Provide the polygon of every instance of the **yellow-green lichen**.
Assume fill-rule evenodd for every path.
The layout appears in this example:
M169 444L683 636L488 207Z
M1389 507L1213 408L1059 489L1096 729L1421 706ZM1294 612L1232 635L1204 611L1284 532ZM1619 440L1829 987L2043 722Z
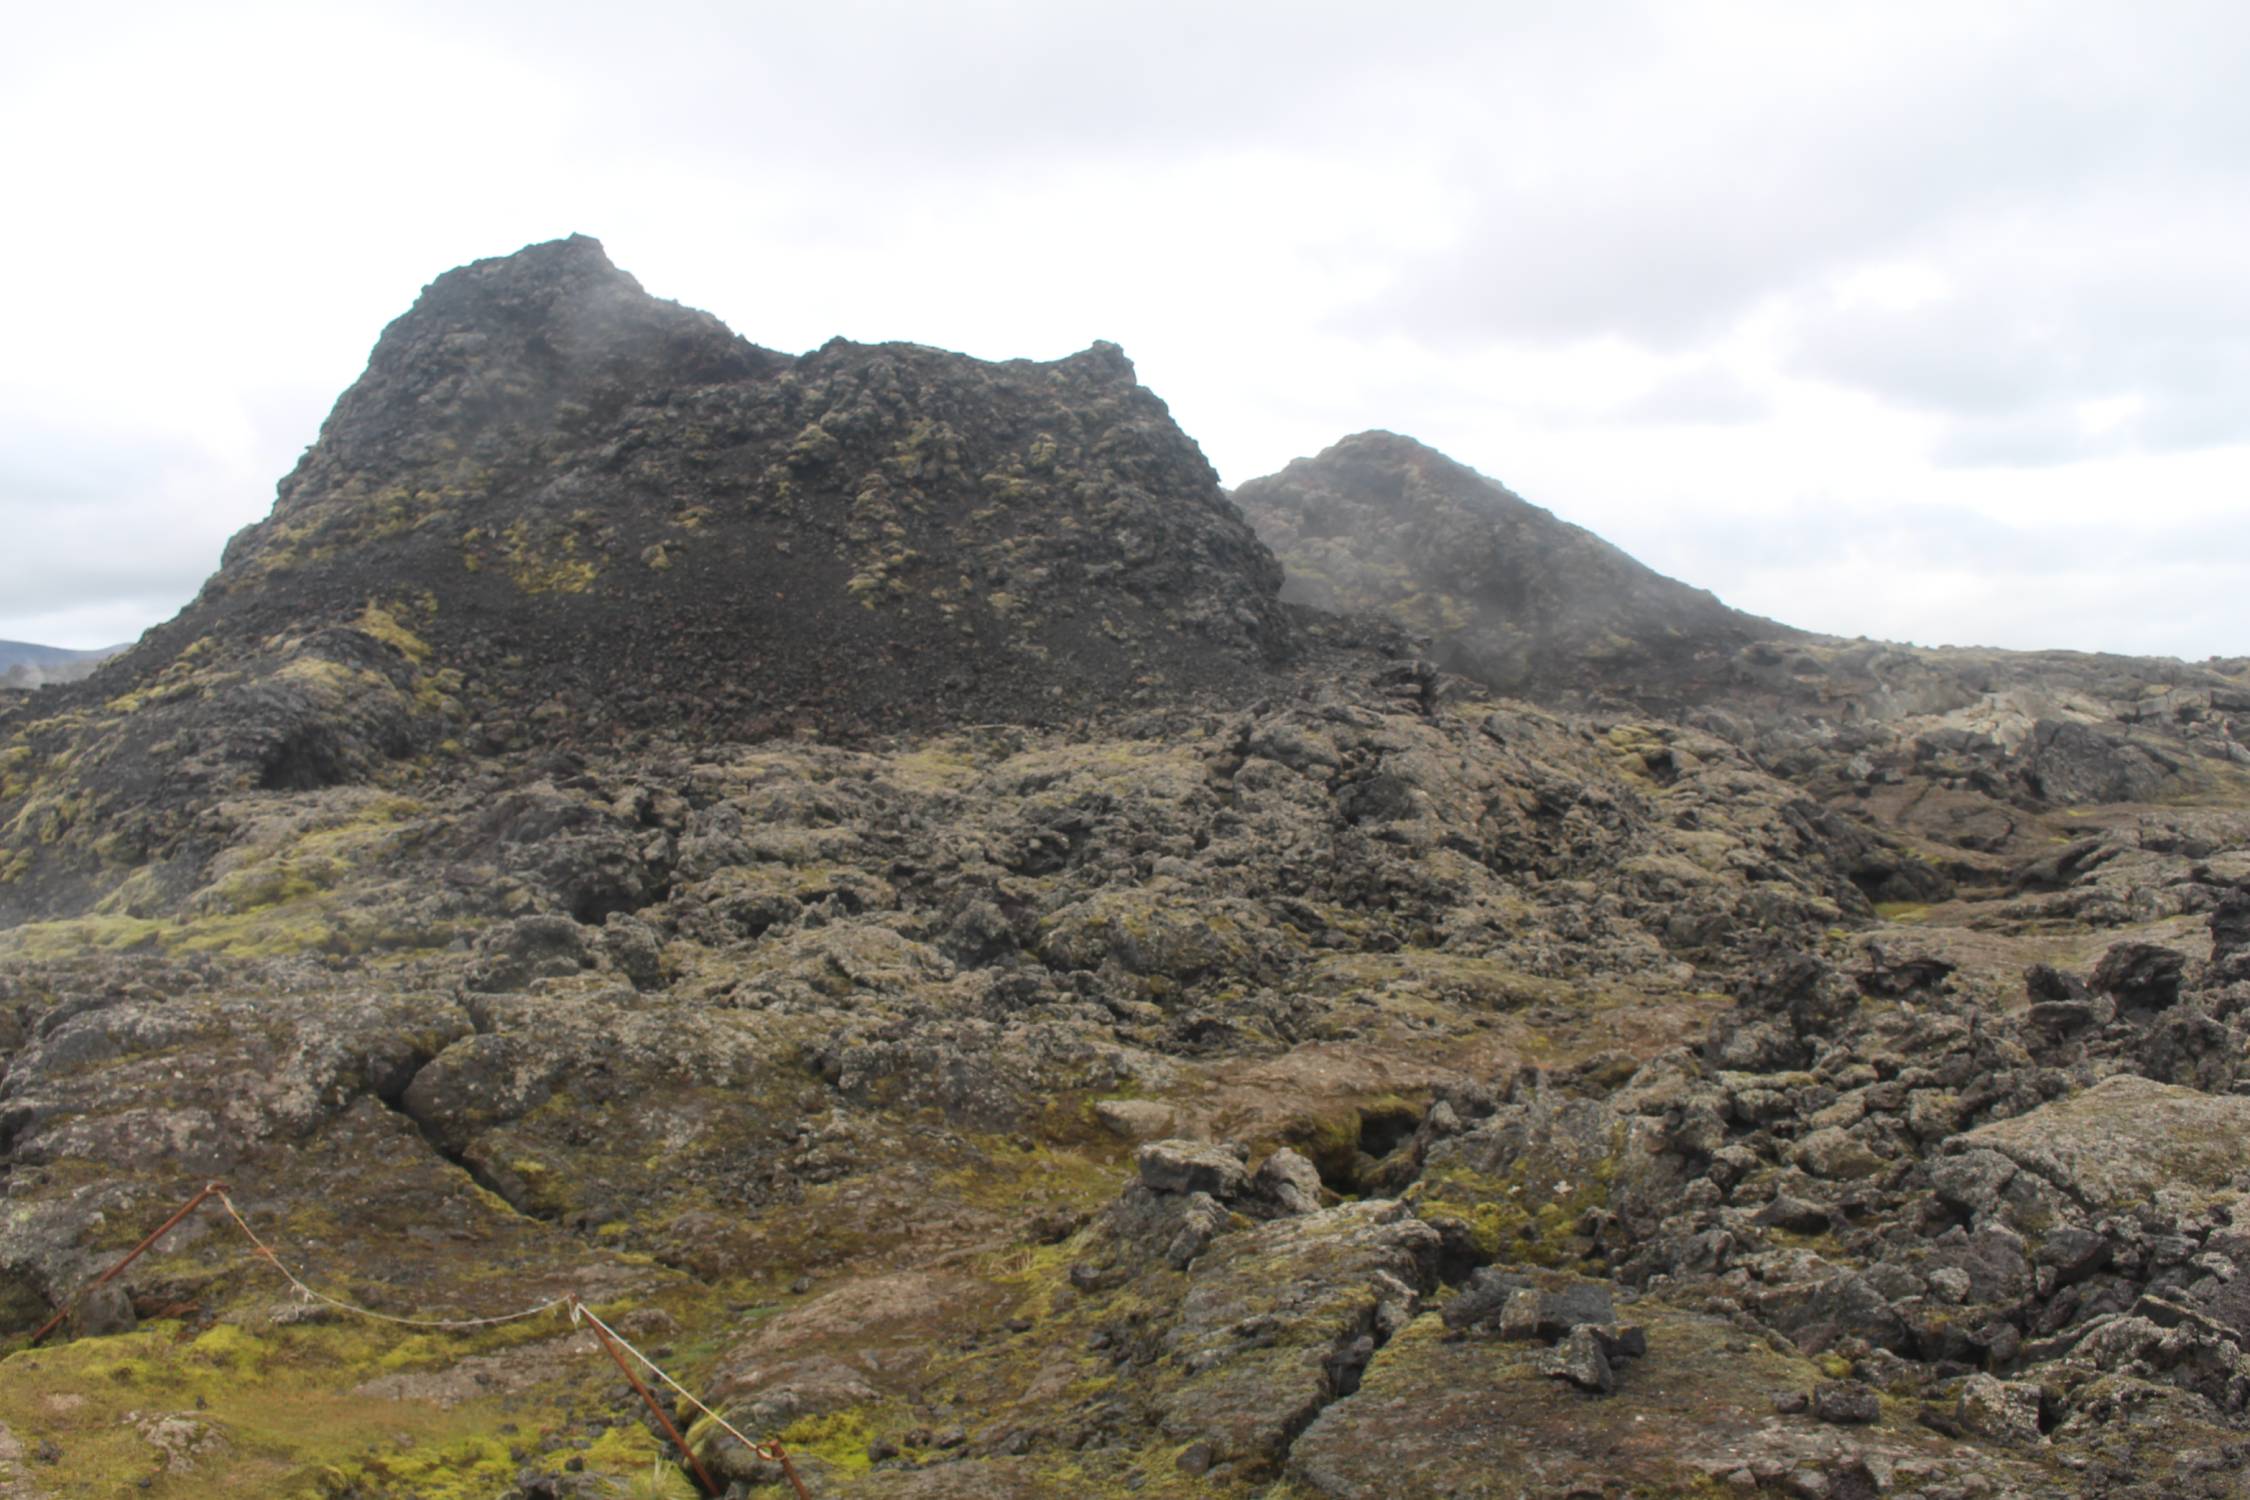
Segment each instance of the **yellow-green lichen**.
M1419 1217L1441 1228L1455 1226L1480 1255L1498 1261L1554 1267L1571 1266L1584 1258L1589 1248L1576 1236L1576 1226L1587 1211L1604 1205L1617 1166L1614 1156L1571 1178L1536 1179L1528 1172L1494 1177L1455 1165L1431 1167L1409 1190L1408 1197Z

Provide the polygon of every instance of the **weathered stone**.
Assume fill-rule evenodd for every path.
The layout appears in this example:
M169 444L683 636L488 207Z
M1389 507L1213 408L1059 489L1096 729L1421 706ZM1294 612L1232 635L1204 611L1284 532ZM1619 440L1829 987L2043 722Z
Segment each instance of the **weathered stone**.
M2241 1153L2241 1142L2250 1138L2250 1098L2210 1095L2129 1075L2117 1075L2089 1089L2017 1117L1984 1126L1948 1141L1950 1151L1993 1151L2056 1186L2083 1205L2098 1211L2129 1207L2168 1187L2207 1192L2250 1181L2250 1164Z
M1529 1287L1514 1291L1500 1309L1496 1328L1504 1339L1552 1341L1581 1326L1612 1323L1615 1315L1611 1289L1599 1283L1570 1283L1553 1289Z
M469 980L470 988L492 992L521 989L538 978L573 975L592 963L592 948L585 927L564 916L531 916L493 930L480 945L481 961Z
M2006 1302L2021 1297L2029 1288L2030 1261L2024 1239L2002 1223L1982 1224L1964 1237L1951 1237L1933 1248L1928 1263L1931 1267L1957 1269L1970 1280L1966 1297L1979 1302Z
M1581 1389L1600 1395L1610 1395L1616 1390L1616 1377L1602 1344L1590 1327L1581 1326L1571 1330L1543 1359L1541 1367L1545 1373L1567 1381Z
M1785 1194L1774 1198L1754 1216L1757 1223L1800 1234L1818 1234L1830 1228L1831 1214L1825 1206Z
M1239 1198L1249 1187L1249 1173L1240 1158L1223 1146L1176 1139L1147 1143L1136 1152L1136 1165L1141 1181L1157 1192L1182 1194L1203 1193L1219 1199Z
M2238 889L2228 893L2213 910L2209 921L2213 963L2219 963L2250 947L2250 889Z
M136 1433L156 1452L163 1471L170 1476L191 1475L230 1446L224 1435L211 1423L190 1413L169 1413L146 1416L135 1423Z
M612 912L605 921L600 940L600 950L610 963L638 989L649 990L661 987L664 979L662 944L659 934L647 923L621 912Z
M1985 1438L2008 1443L2036 1444L2041 1437L2039 1422L2042 1393L2033 1385L2001 1381L1980 1373L1964 1380L1958 1402L1958 1418L1965 1429Z
M1485 1266L1477 1269L1457 1295L1445 1304L1442 1310L1442 1320L1449 1329L1457 1330L1487 1322L1496 1324L1502 1312L1518 1292L1531 1289L1531 1283L1524 1276L1507 1272L1495 1267Z
M2057 1226L2040 1239L2033 1259L2040 1265L2050 1267L2057 1273L2060 1285L2068 1285L2080 1281L2108 1264L2112 1253L2112 1243L2103 1235L2080 1226L2066 1224Z
M2144 943L2123 943L2112 946L2103 956L2090 978L2092 988L2115 998L2121 1005L2143 1010L2164 1008L2177 1003L2186 957L2178 951Z
M1870 1176L1883 1170L1885 1162L1855 1136L1839 1128L1817 1130L1800 1142L1792 1154L1796 1163L1815 1176L1839 1180L1852 1180Z
M1595 1400L1575 1382L1544 1372L1552 1352L1541 1345L1450 1339L1439 1320L1426 1316L1379 1351L1354 1396L1328 1405L1290 1448L1286 1474L1296 1486L1325 1500L1369 1500L1390 1496L1458 1496L1475 1500L1568 1493L1691 1495L1710 1492L1714 1476L1740 1472L1770 1494L1798 1467L1835 1475L1839 1494L1869 1496L1879 1493L1869 1475L1843 1479L1854 1462L1839 1451L1841 1439L1890 1472L1893 1492L1908 1493L1915 1473L1979 1473L2001 1494L2007 1484L2037 1495L2044 1476L2019 1460L1965 1458L1959 1444L1918 1423L1881 1421L1846 1432L1809 1422L1776 1419L1772 1397L1778 1389L1802 1391L1814 1383L1808 1367L1722 1320L1657 1309L1647 1315L1648 1353L1625 1369L1613 1399ZM2056 1500L2073 1493L2065 1486L2049 1486Z
M1605 1356L1614 1365L1623 1360L1643 1358L1648 1353L1648 1342L1645 1329L1637 1325L1579 1325L1591 1329Z
M1958 1096L1950 1091L1931 1089L1917 1089L1908 1093L1906 1115L1908 1127L1918 1141L1931 1146L1954 1133L1961 1123L1961 1108Z
M112 1281L84 1292L72 1308L68 1326L71 1338L87 1338L129 1332L138 1326L130 1294L122 1282Z
M1957 1303L1967 1300L1973 1287L1972 1279L1967 1271L1953 1266L1945 1266L1929 1272L1928 1283L1931 1293L1942 1301Z
M1175 1269L1185 1270L1227 1226L1227 1211L1219 1202L1204 1192L1185 1193L1175 1219L1177 1227L1164 1249L1164 1260Z
M1249 1191L1289 1214L1304 1214L1316 1211L1320 1206L1321 1181L1313 1162L1285 1146L1269 1154L1252 1177Z
M1909 1347L1911 1340L1904 1321L1866 1278L1852 1271L1816 1264L1803 1279L1786 1280L1754 1290L1745 1300L1761 1318L1797 1341L1802 1348L1818 1351L1846 1338L1857 1338L1896 1351Z
M1101 1100L1094 1106L1096 1116L1106 1129L1125 1140L1136 1142L1158 1140L1172 1135L1177 1128L1177 1110L1154 1099Z
M1439 1240L1434 1230L1386 1203L1357 1203L1275 1221L1224 1238L1199 1266L1176 1321L1163 1338L1167 1356L1188 1378L1162 1402L1163 1428L1176 1442L1209 1441L1221 1461L1269 1461L1339 1389L1339 1379L1353 1385L1375 1348L1369 1329L1412 1319L1421 1296L1432 1287ZM1289 1289L1277 1303L1275 1289Z
M1855 1381L1827 1381L1816 1385L1811 1394L1811 1413L1821 1421L1836 1424L1857 1425L1875 1422L1880 1418L1880 1402L1876 1392L1865 1384Z

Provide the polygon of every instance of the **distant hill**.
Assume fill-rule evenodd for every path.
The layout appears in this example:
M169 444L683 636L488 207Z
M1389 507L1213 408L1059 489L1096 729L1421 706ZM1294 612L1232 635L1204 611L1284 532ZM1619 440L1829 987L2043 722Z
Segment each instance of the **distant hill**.
M1560 708L1610 715L1655 714L1716 735L1809 792L1892 830L1931 840L1938 861L2036 854L2024 841L2050 836L2026 808L2177 801L2235 803L2250 782L2250 663L1942 647L1823 637L1729 608L1708 592L1658 574L1619 549L1421 443L1389 432L1364 432L1239 487L1234 498L1286 568L1282 600L1330 610L1372 611L1426 638L1437 663L1496 690ZM1875 879L1893 900L1920 871L1904 868Z
M1637 702L1668 709L1702 701L1732 680L1734 657L1753 642L1797 638L1798 630L1726 607L1710 593L1656 573L1603 539L1525 500L1481 474L1410 438L1379 431L1349 436L1318 455L1241 486L1234 497L1287 570L1283 599L1329 610L1379 612L1428 637L1441 664L1511 693L1543 698L1626 689Z
M26 689L52 683L76 681L87 676L102 662L126 649L123 644L90 650L77 650L23 642L0 640L0 687Z

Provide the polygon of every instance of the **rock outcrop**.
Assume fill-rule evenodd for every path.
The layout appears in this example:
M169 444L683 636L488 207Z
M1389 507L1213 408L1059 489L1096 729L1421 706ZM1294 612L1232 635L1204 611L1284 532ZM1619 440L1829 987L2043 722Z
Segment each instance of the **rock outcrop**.
M783 1441L814 1495L933 1500L1087 1497L2233 1496L2250 1461L2250 802L2234 790L2235 667L1919 652L1787 633L1657 576L1402 439L1360 438L1290 472L1334 579L1425 631L1395 570L1464 566L1447 599L1493 612L1439 667L1394 623L1282 602L1279 569L1115 350L1002 366L900 345L776 355L641 290L584 240L450 272L391 330L264 522L239 538L197 604L91 680L0 706L0 1339L26 1333L213 1176L283 1259L331 1297L420 1324L365 1323L298 1294L216 1213L191 1218L36 1350L0 1349L0 1486L59 1494L595 1497L668 1491L677 1458L558 1297L578 1296L744 1432ZM673 1402L700 1462L732 1495L786 1495L781 1468ZM1360 483L1428 536L1373 553ZM502 1326L430 1325L545 1308Z
M1596 713L1665 717L1723 739L1826 804L1906 837L1924 868L1901 867L1869 887L1880 902L1925 902L1961 880L1985 886L2069 883L2035 871L2054 851L2041 845L2041 809L2126 805L2241 805L2250 798L2250 663L1912 646L1816 636L1730 609L1708 594L1656 574L1612 547L1421 444L1387 433L1363 433L1238 489L1236 498L1288 569L1283 596L1330 608L1371 610L1426 639L1435 660L1496 690Z
M102 888L69 826L100 820L111 866L202 861L195 810L234 793L363 784L408 761L552 744L603 745L660 731L671 740L755 739L801 731L840 737L947 723L1064 721L1116 706L1239 697L1302 644L1278 598L1279 569L1220 491L1213 471L1112 344L1048 364L990 364L920 346L831 344L798 359L751 346L708 315L650 297L588 238L574 237L446 273L390 327L261 522L236 537L198 599L85 687L43 697L0 722L13 761L6 790L27 792L43 811L0 830L0 858L21 872L0 888L0 914L73 903Z
M1428 639L1440 664L1510 694L1538 698L1608 691L1656 710L1676 710L1702 701L1731 679L1733 658L1754 642L1796 638L1798 631L1726 607L1707 592L1659 575L1604 540L1524 500L1501 485L1407 437L1367 431L1238 488L1234 497L1288 570L1283 597L1324 609L1382 613Z

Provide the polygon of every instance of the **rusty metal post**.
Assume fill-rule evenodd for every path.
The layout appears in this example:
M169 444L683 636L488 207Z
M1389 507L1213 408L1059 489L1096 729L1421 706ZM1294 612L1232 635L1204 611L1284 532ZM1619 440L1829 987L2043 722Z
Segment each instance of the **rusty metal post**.
M210 1198L228 1191L224 1183L211 1181L120 1260L73 1295L53 1317L30 1336L27 1347L36 1345L63 1323L87 1294L111 1281Z
M773 1456L780 1464L787 1479L800 1500L811 1500L810 1494L803 1482L796 1473L787 1453L777 1439L770 1445Z
M589 1315L587 1325L648 1407L665 1433L683 1454L707 1495L717 1496L722 1493L677 1428L599 1321ZM578 1307L584 1308L582 1300L574 1299Z

